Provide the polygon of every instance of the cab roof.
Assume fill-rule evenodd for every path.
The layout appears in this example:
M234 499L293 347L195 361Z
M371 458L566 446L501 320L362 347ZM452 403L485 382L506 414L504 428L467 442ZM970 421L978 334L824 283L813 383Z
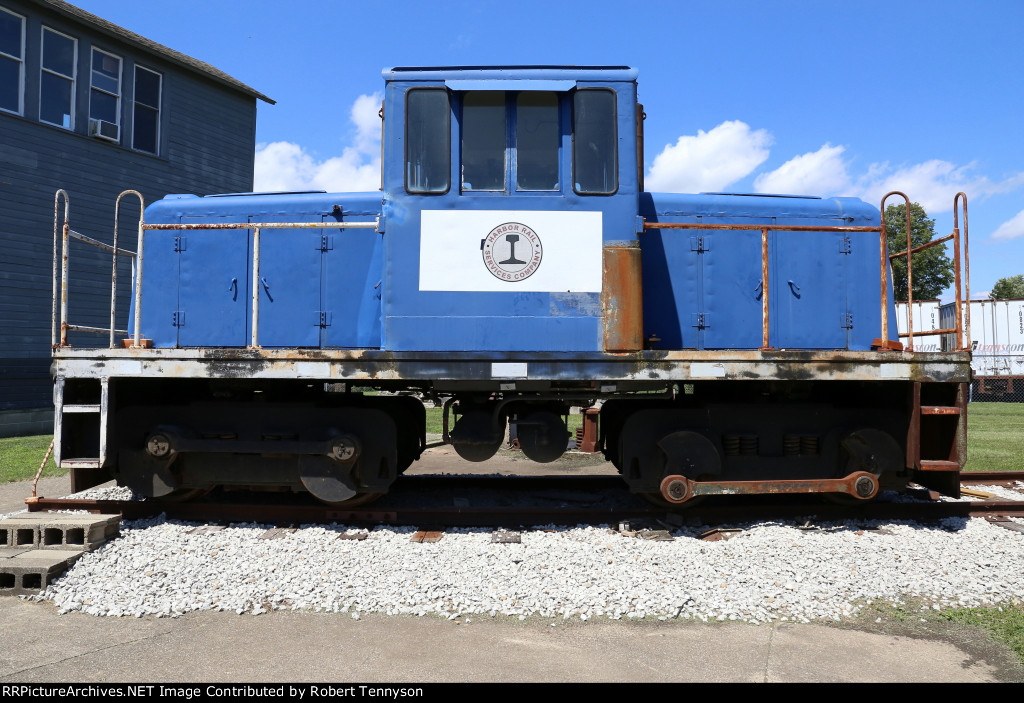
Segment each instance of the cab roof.
M382 74L386 81L406 81L517 80L612 81L636 81L638 70L624 66L514 65L510 66L447 66L425 67L397 67L383 70Z

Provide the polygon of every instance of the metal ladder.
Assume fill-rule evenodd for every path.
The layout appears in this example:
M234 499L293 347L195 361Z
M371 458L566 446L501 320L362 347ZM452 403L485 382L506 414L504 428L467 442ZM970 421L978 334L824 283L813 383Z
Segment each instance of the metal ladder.
M76 492L88 485L95 485L95 481L90 484L86 477L90 474L99 474L107 462L107 439L109 396L109 378L76 380L71 402L66 402L66 394L70 389L65 377L56 377L54 385L54 404L55 412L54 435L54 461L58 467L71 470L72 491ZM96 390L88 387L98 383Z

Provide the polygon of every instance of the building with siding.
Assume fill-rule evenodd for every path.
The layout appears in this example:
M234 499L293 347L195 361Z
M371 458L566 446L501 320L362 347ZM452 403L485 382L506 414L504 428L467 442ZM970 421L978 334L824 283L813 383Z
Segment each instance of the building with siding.
M54 192L63 188L69 196L71 229L108 243L112 241L115 199L122 190L137 189L148 203L170 193L242 192L252 190L257 100L273 101L218 69L149 40L59 0L0 0L0 436L48 432L53 427L50 366ZM109 327L111 258L107 252L79 243L72 244L70 264L75 282L69 293L69 321L83 325ZM131 266L123 257L118 272L117 327L126 329ZM138 199L123 200L120 226L122 247L134 250ZM73 344L104 343L106 338L88 339L78 332L68 340Z

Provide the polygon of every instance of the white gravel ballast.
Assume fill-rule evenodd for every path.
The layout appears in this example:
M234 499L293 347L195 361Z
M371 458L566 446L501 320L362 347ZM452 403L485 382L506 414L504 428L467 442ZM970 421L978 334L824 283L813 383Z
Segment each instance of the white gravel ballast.
M412 543L413 527L382 527L362 531L342 525L307 526L267 539L268 526L249 523L203 529L162 518L122 523L120 538L82 557L67 574L34 599L53 601L60 611L116 616L177 616L197 609L259 614L278 608L351 613L461 617L635 618L733 620L754 623L840 619L877 600L900 602L912 599L934 609L1024 602L1024 535L978 519L951 519L927 525L904 522L817 523L812 529L792 522L751 522L725 541L700 540L707 527L685 527L672 530L672 541L647 540L602 526L553 527L523 531L520 543L493 543L490 528L452 528L436 543Z

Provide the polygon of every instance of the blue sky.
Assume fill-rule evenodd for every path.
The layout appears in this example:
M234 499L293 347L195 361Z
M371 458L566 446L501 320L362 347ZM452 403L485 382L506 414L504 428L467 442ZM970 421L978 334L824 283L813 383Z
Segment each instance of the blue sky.
M887 190L902 190L925 207L941 235L952 231L952 196L961 189L970 197L972 298L988 290L998 278L1024 273L1024 125L1023 50L1024 0L819 2L722 0L716 2L660 1L494 0L378 3L319 0L283 3L278 0L72 0L83 9L221 69L277 101L276 105L259 104L256 189L305 188L364 190L376 188L379 163L379 106L382 68L403 65L587 64L637 67L644 110L648 190L776 192L859 196L875 205Z

